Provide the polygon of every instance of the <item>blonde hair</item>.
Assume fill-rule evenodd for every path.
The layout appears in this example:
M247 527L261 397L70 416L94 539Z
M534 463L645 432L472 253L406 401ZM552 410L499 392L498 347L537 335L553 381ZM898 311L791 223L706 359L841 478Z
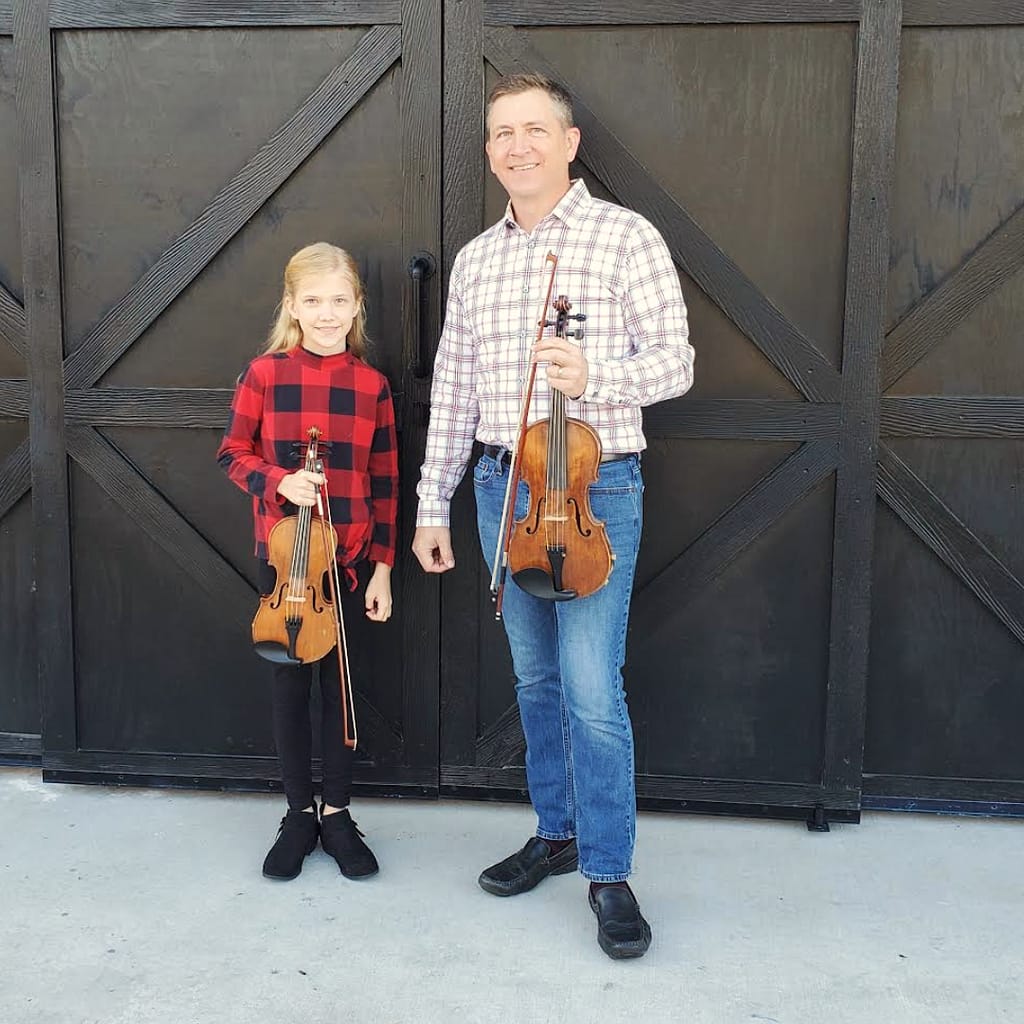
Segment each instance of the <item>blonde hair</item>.
M358 309L347 337L347 349L360 359L365 359L368 345L363 286L356 263L348 252L330 243L318 242L300 249L292 256L285 267L282 299L277 308L275 320L263 351L267 353L282 351L287 352L301 344L302 332L298 322L286 309L285 300L295 298L302 280L310 276L340 271L347 275L352 285Z

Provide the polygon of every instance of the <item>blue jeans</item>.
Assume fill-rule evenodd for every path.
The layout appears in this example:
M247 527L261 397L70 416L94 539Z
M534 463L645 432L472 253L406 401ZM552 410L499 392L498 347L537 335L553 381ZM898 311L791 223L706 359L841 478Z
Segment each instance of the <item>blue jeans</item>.
M642 525L642 479L637 455L601 464L598 482L589 489L593 516L604 522L615 559L609 583L590 596L557 603L536 598L522 591L507 574L503 604L503 619L513 659L518 703L527 746L526 767L530 796L538 818L537 836L550 840L578 838L581 874L598 882L624 881L630 874L635 835L636 810L633 736L622 680L630 598ZM486 561L492 566L509 468L485 454L473 469L480 539ZM527 512L528 490L521 482L516 498L515 517L520 519Z

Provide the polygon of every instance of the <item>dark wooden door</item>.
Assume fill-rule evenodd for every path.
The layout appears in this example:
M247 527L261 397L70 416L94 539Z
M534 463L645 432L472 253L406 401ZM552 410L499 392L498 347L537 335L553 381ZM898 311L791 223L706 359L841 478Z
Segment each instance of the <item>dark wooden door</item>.
M899 105L885 345L883 351L878 533L874 577L864 790L869 806L956 807L985 813L1024 805L1024 470L1024 140L1021 69L1024 64L1024 10L1015 4L1016 26L998 24L1011 5L981 25L986 5L964 4L958 25L946 10L904 27L901 45Z
M69 465L38 464L34 499L58 511L42 523L41 543L53 546L38 583L50 661L43 666L45 778L125 778L261 786L276 776L270 727L268 667L252 654L247 635L255 601L250 504L221 474L213 461L235 379L260 346L279 296L282 268L293 250L322 238L353 251L367 286L373 362L388 375L397 397L405 479L414 473L421 421L405 408L412 399L412 295L405 267L412 252L439 250L439 145L440 95L440 22L432 0L264 4L54 3L29 2L15 6L16 43L26 57L26 108L37 150L22 157L42 169L26 205L26 234L37 230L43 241L27 288L39 290L35 399L60 413L37 424L45 448L67 447ZM436 645L436 611L425 602L426 586L405 559L395 580L398 614L385 627L349 623L350 642L370 668L356 680L361 740L356 778L391 791L437 791L437 662L420 651ZM413 519L406 489L399 542L407 549Z
M0 756L8 758L36 757L39 752L40 718L32 612L32 516L28 430L28 398L19 203L19 145L15 98L16 75L11 5L0 3L0 225L0 447L0 549L3 567L0 580Z
M446 122L446 254L500 215L503 199L479 161L480 96L495 74L530 68L548 70L573 92L583 139L577 169L596 194L637 209L662 230L679 268L697 353L696 385L690 395L647 411L645 524L627 650L626 685L637 737L638 796L646 806L739 809L806 815L818 804L832 816L855 817L859 807L874 479L876 361L886 260L885 231L899 29L899 5L820 4L662 4L606 4L576 16L545 3L485 0L448 7L445 36L460 62L447 68L446 103L464 115ZM455 517L460 575L444 584L442 786L444 791L523 793L523 747L506 644L486 604L467 489Z

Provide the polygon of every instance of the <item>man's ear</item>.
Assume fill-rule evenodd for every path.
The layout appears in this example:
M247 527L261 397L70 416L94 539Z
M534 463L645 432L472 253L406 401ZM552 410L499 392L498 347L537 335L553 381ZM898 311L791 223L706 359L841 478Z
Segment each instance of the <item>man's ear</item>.
M568 159L570 163L575 159L581 139L581 134L578 127L574 126L567 129L568 155Z

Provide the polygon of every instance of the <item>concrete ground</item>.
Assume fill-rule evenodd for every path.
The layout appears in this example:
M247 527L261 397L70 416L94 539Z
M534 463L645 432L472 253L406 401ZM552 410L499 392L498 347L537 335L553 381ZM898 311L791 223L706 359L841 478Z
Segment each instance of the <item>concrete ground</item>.
M351 1021L360 1024L643 1022L707 1024L1024 1024L1024 870L1024 822L870 813L860 825L834 826L830 834L809 834L801 824L653 814L641 815L634 886L654 930L653 949L640 961L613 963L599 951L581 877L550 878L532 893L504 901L481 892L474 881L480 869L525 841L534 821L524 806L365 800L353 809L383 867L377 879L350 883L319 849L293 883L264 881L259 868L282 811L281 797L44 785L34 769L1 769L0 779L0 1024L310 1024Z

